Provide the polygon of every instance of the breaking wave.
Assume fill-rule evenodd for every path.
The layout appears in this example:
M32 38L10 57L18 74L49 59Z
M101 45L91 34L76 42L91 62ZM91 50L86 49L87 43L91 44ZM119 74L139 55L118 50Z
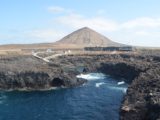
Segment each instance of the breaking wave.
M119 82L118 81L117 85L122 85L126 83L123 81Z
M105 79L106 77L107 76L101 73L91 73L89 74L81 74L76 76L77 78L81 78L89 80L94 80Z
M127 89L127 87L120 87L116 86L118 87L114 86L108 86L109 90L110 89L121 91L124 93L126 93Z
M96 87L100 87L102 85L107 84L103 82L99 82L101 83L96 83L95 85Z

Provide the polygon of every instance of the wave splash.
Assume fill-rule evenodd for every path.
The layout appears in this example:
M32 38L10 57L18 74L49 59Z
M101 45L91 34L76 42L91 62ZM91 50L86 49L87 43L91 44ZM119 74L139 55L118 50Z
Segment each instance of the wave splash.
M117 86L119 87L114 86L110 86L107 88L111 89L121 91L124 93L126 93L127 89L127 87L121 87Z
M96 83L95 85L97 88L101 86L102 85L107 84L103 82L99 82L101 83Z
M105 79L106 77L107 76L101 73L90 73L88 74L81 74L76 76L77 78L81 78L89 80L94 80Z
M118 82L114 82L111 80L110 80L105 79L108 77L102 73L91 73L87 74L81 74L76 76L77 78L81 78L85 79L89 81L93 81L93 80L97 81L97 80L102 82L95 83L95 87L99 88L100 87L105 84L105 86L109 88L109 89L121 91L124 93L126 93L127 89L128 88L124 86L128 85L123 81ZM101 81L102 80L104 81Z
M122 85L126 83L123 81L119 82L118 81L117 85Z

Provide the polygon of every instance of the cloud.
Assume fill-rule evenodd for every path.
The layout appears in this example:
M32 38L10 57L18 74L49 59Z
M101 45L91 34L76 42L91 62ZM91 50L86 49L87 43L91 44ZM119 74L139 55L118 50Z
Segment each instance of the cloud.
M28 30L22 31L18 31L13 34L10 34L10 33L7 35L3 34L5 35L0 35L0 44L4 44L8 43L12 44L12 43L16 44L19 43L21 44L28 43L26 44L31 43L35 43L50 42L54 42L60 39L65 35L66 35L66 32L62 30L58 31L60 30L52 29L33 29L35 30L30 30L26 31Z
M27 31L25 29L23 33L22 31L15 32L11 34L0 35L0 42L8 39L13 39L16 41L21 41L21 43L26 42L26 43L43 42L53 42L58 40L74 30L84 27L89 27L101 33L110 38L114 41L122 43L137 45L156 46L160 46L160 18L143 17L121 22L104 17L105 13L106 12L102 9L96 11L94 16L90 17L80 14L76 13L72 10L57 6L50 6L52 7L48 7L48 11L52 13L57 13L61 13L62 14L57 14L55 19L54 14L52 14L53 16L52 22L48 23L47 22L49 21L46 21L46 26L50 26L48 28L44 29L42 28L33 30L31 29ZM58 28L58 30L56 29L54 28Z
M65 11L65 9L61 7L57 6L50 6L52 7L48 7L48 11L54 13L61 13Z
M142 18L138 18L133 20L131 20L122 24L121 27L127 29L143 28L156 28L160 27L160 18L151 18L146 17Z
M146 36L150 35L150 33L146 31L136 31L135 34L139 36Z
M79 14L69 14L67 15L60 16L53 21L56 23L62 25L69 28L78 29L86 26L96 30L103 33L107 32L125 31L132 32L134 34L139 35L143 35L143 36L148 34L149 36L149 32L145 31L150 29L154 30L156 29L160 29L160 18L151 18L147 17L139 18L127 21L121 22L121 23L117 21L111 20L102 16L98 16L92 17L89 18Z
M79 28L84 27L86 26L99 31L113 31L117 30L117 23L111 20L103 18L104 17L97 17L87 18L81 15L77 14L69 14L71 15L62 16L54 20L54 22L57 22L59 24L66 25L64 26L75 28L75 29Z
M64 31L60 31L52 29L44 29L46 30L43 29L41 30L34 30L28 31L24 33L24 36L30 38L30 39L34 39L45 42L53 42L58 40L62 38L61 37L65 35L65 32Z
M160 36L160 27L160 19L158 18L141 18L133 19L128 21L120 22L112 20L106 18L101 16L88 18L82 15L76 14L72 14L63 16L57 18L54 22L58 23L58 24L66 26L66 28L72 28L75 30L85 26L89 27L101 33L110 38L114 41L126 44L142 46L155 46L160 47L160 40L159 42Z
M73 10L64 8L59 6L51 6L46 9L51 13L57 14L61 13L66 14L72 14L73 12Z

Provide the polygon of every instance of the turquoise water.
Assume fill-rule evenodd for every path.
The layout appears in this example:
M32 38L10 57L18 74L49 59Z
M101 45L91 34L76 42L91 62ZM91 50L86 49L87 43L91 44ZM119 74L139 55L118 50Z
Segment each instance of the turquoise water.
M1 92L0 95L0 120L118 120L119 116L119 108L127 87L127 85L118 85L116 81L108 76L104 76L100 74L89 74L89 78L87 75L89 82L82 86L76 88L72 88L60 89L50 91L32 92Z

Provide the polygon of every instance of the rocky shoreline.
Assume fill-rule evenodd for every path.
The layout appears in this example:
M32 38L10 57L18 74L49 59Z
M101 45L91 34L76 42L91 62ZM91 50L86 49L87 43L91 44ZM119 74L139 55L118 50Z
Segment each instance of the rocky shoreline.
M38 90L49 89L53 87L72 87L77 86L82 84L87 81L85 80L76 78L75 73L69 72L67 73L62 70L58 65L50 64L48 64L41 60L35 58L31 56L1 56L0 61L0 89L3 90L30 90Z
M86 80L76 78L76 75L83 73L94 72L101 72L112 76L118 78L124 78L126 83L130 84L120 110L120 120L155 120L160 119L160 67L159 69L160 63L160 57L156 55L119 54L112 55L110 54L100 54L92 55L74 55L60 56L55 59L51 59L51 63L47 63L34 57L29 55L19 56L0 56L0 90L19 90L23 89L28 90L42 90L49 89L53 87L72 87L80 85L86 82Z

